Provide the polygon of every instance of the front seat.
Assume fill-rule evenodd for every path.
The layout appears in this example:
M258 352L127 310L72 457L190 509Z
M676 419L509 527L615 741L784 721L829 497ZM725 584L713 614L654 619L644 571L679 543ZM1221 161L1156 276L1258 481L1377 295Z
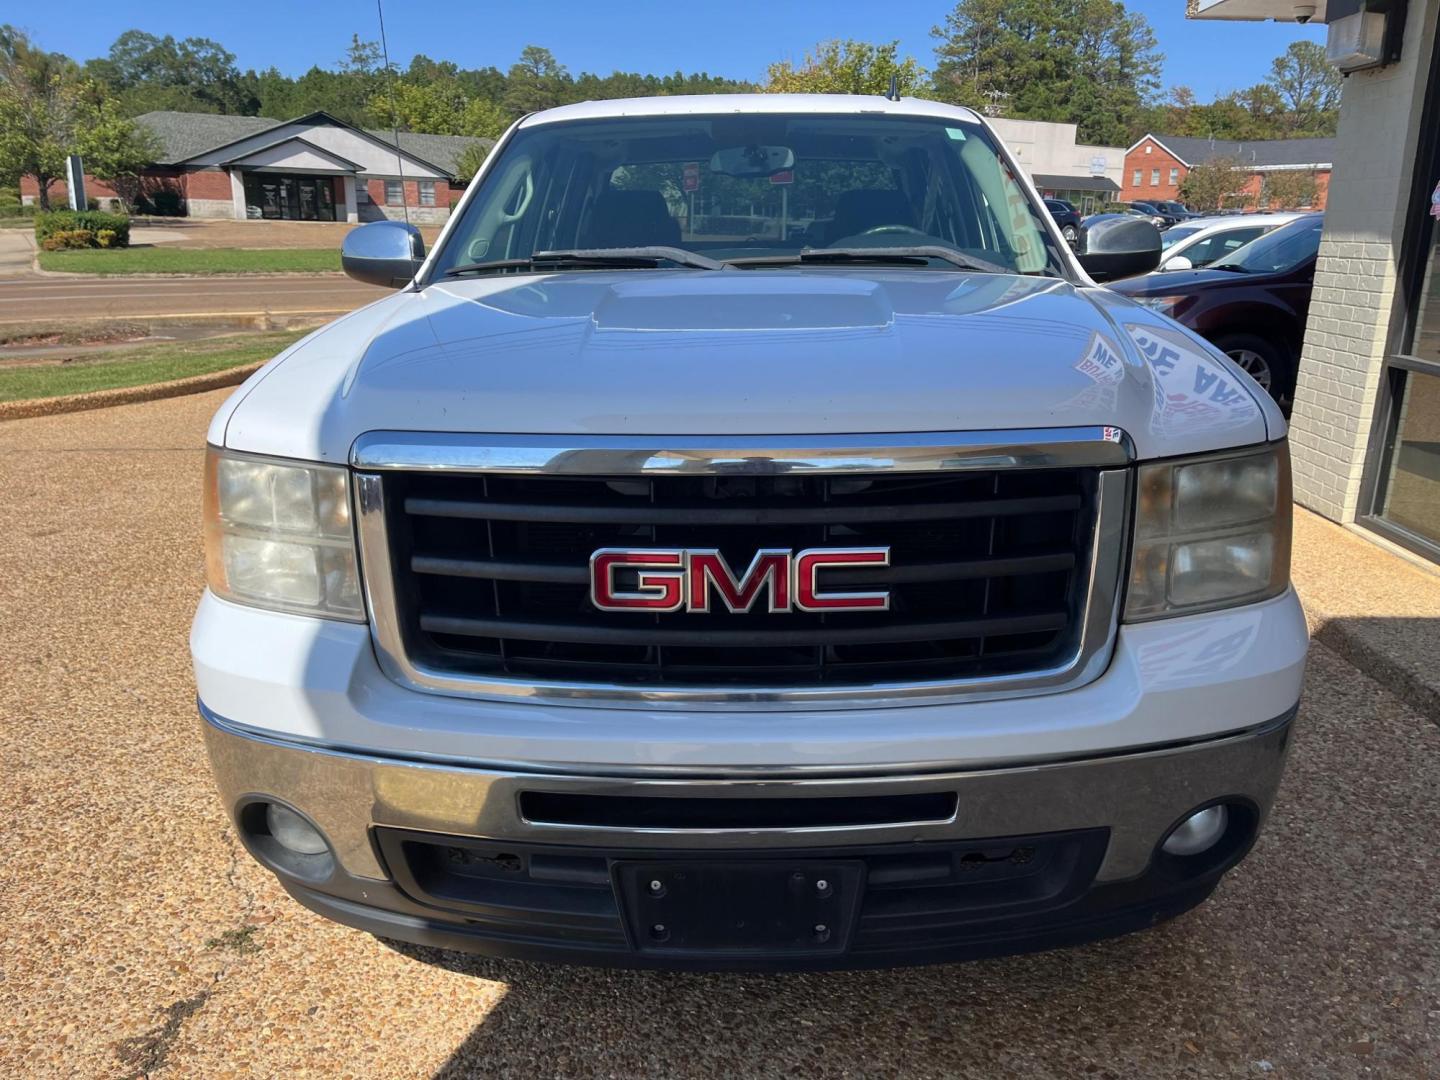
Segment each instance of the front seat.
M660 245L677 246L682 242L680 224L671 217L663 196L655 190L625 190L610 188L597 197L592 207L582 246L589 248L606 248Z
M843 238L855 236L878 226L901 226L915 228L917 223L913 206L904 192L896 189L856 189L842 193L837 199L835 215L827 231L827 242L832 244Z

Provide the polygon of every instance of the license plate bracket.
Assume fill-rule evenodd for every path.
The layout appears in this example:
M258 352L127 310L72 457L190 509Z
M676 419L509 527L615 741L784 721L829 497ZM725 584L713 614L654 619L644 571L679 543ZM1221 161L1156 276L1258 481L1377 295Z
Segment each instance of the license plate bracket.
M847 950L864 884L864 863L857 860L768 859L764 860L685 860L619 861L613 864L614 880L632 944L639 951L649 953L725 955L740 956L780 952L790 955L831 954Z

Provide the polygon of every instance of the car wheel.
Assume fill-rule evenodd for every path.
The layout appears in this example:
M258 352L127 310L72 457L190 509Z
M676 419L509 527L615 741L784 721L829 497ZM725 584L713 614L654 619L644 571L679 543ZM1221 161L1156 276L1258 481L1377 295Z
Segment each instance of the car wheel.
M1073 247L1078 243L1078 232L1075 226L1071 225L1066 225L1061 228L1063 238L1068 244Z
M1294 376L1288 356L1272 342L1254 335L1239 334L1219 338L1214 343L1243 369L1278 402L1288 399L1293 390Z

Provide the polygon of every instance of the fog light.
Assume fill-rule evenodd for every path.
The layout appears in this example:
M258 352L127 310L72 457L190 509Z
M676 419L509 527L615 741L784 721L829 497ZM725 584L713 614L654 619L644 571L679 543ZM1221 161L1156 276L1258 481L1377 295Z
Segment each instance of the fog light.
M270 803L266 805L265 817L266 825L270 834L279 845L291 852L304 855L314 855L327 852L328 846L322 834L304 817L282 805Z
M1162 850L1170 855L1187 856L1199 854L1213 847L1225 833L1228 823L1229 815L1225 805L1214 805L1192 814L1175 827L1163 842Z

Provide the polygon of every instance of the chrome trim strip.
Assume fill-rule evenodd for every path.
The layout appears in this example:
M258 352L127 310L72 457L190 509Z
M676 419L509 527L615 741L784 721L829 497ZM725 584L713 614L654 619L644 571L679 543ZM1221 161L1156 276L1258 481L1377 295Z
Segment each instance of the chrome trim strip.
M1122 561L1127 545L1130 471L1118 469L1099 472L1097 502L1084 587L1083 619L1075 652L1061 664L1037 671L984 678L793 687L732 686L639 687L629 684L520 679L468 675L431 668L409 657L399 619L386 518L382 474L358 472L354 487L362 582L379 666L392 680L410 689L450 696L510 701L521 700L571 706L664 708L715 711L751 710L785 711L951 703L990 700L1062 691L1093 681L1108 667L1117 625Z
M783 436L581 436L483 435L373 431L359 436L352 447L349 464L361 471L394 470L559 475L769 474L817 471L855 473L882 471L920 472L1012 468L1115 467L1129 465L1135 458L1132 441L1120 428L1095 426L965 432Z
M716 850L749 850L988 837L1100 827L1109 828L1111 840L1099 878L1118 881L1143 872L1166 829L1197 804L1219 796L1248 797L1266 810L1278 783L1288 745L1293 708L1280 717L1226 736L1066 762L1012 764L987 770L957 766L917 775L897 770L884 776L721 779L678 779L518 772L496 767L441 765L302 745L230 724L203 710L203 731L216 780L227 810L256 795L282 799L310 816L332 842L337 858L351 875L385 879L371 836L372 826L389 826L439 834L598 847L693 850L698 833L687 829L614 829L529 822L520 816L518 795L523 791L656 797L779 798L955 792L961 811L950 821L815 829L729 829L704 832L704 846Z

